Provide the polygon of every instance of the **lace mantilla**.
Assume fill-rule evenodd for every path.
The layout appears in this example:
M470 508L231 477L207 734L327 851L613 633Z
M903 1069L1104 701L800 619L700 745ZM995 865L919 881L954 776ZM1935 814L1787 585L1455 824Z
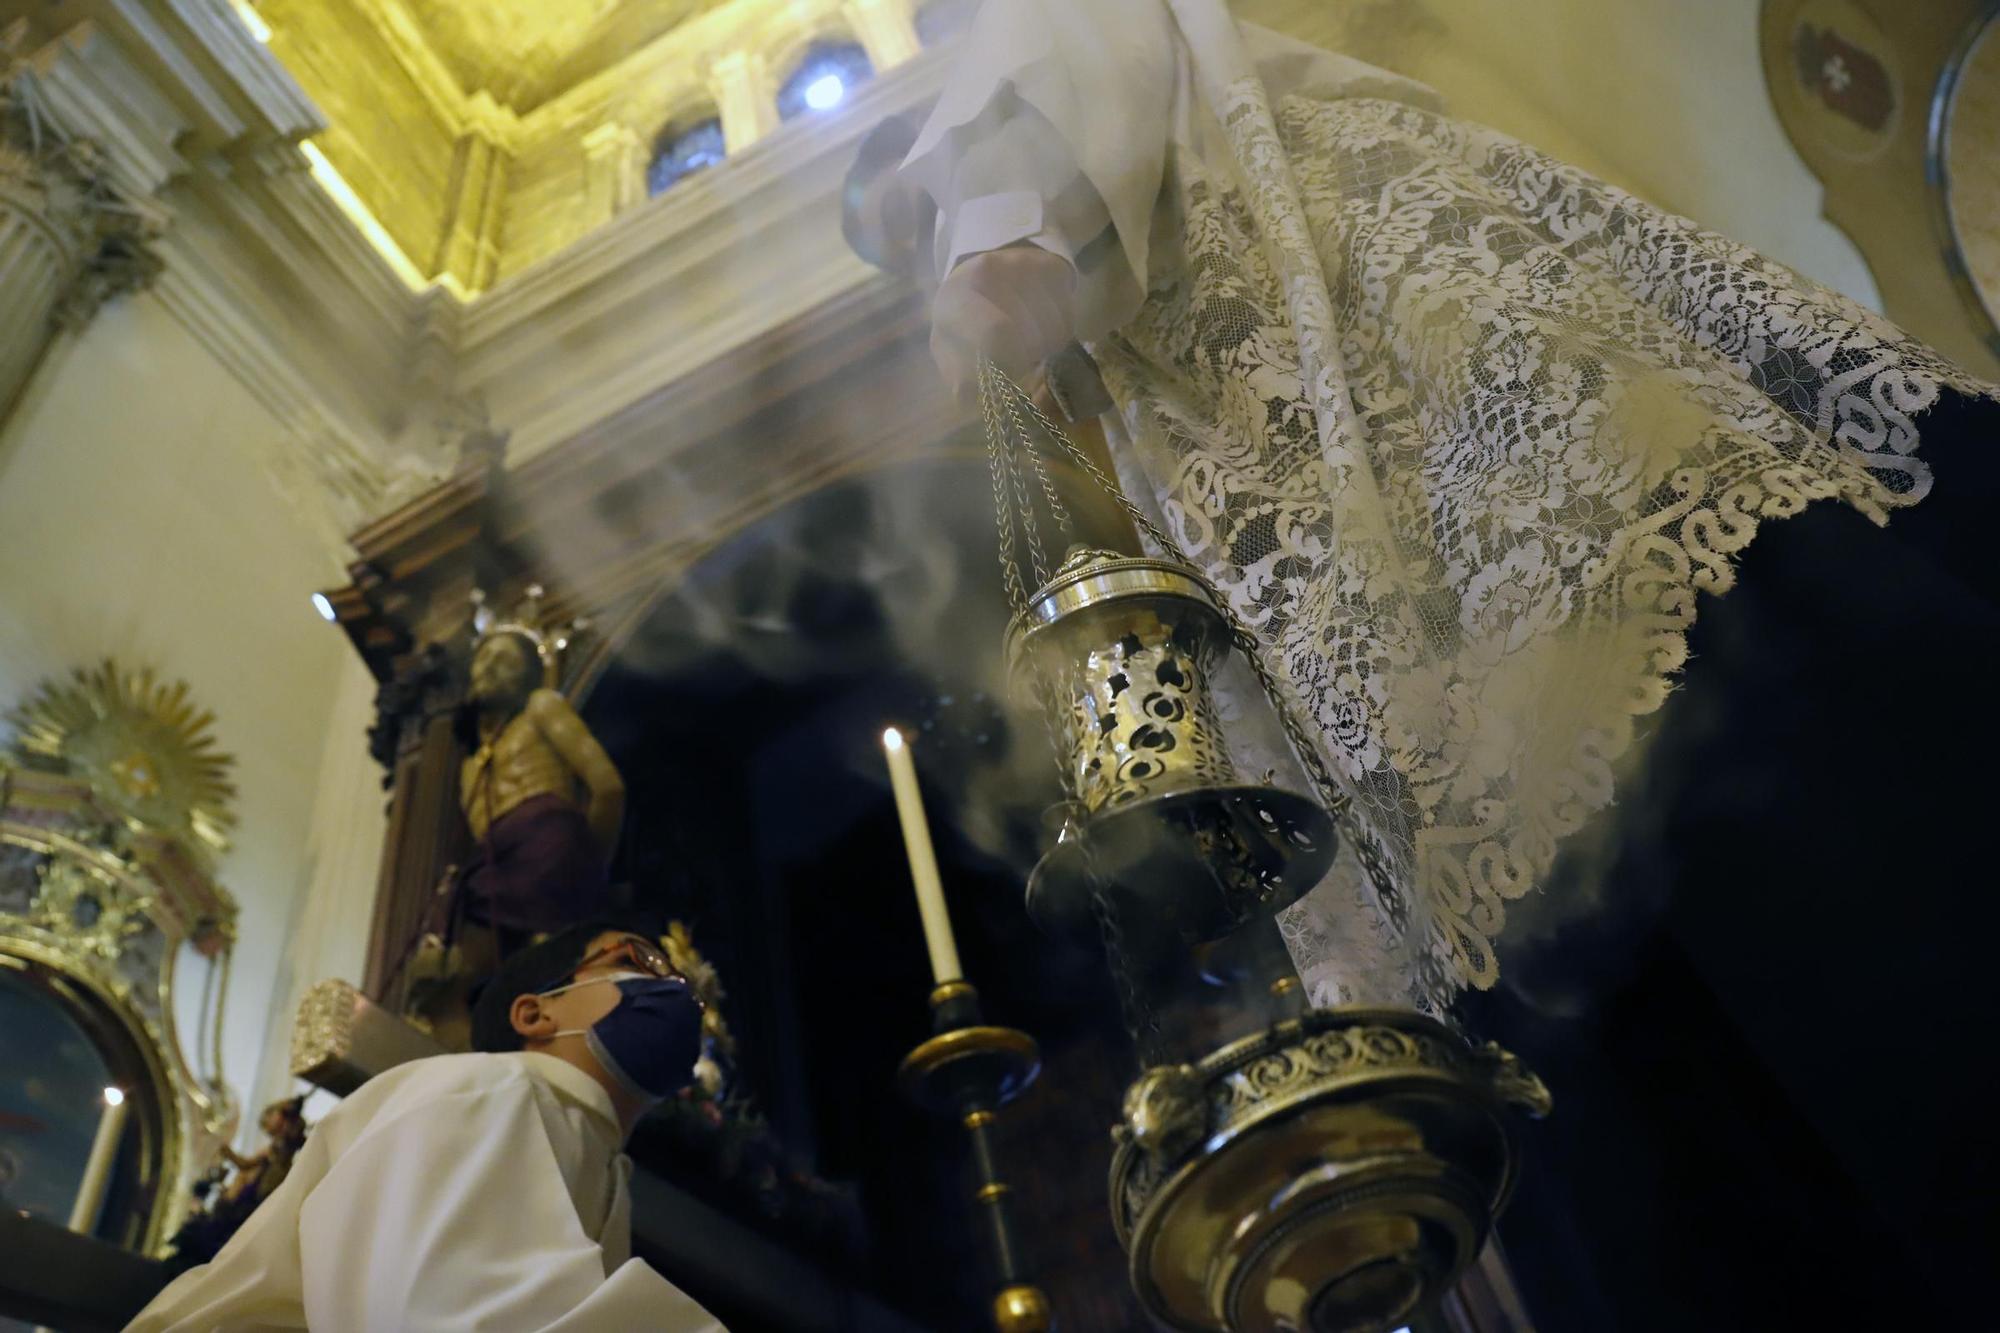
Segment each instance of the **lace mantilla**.
M1255 79L1235 83L1222 110L1241 180L1212 179L1189 153L1176 165L1186 262L1098 353L1169 528L1257 633L1356 803L1347 836L1367 853L1282 923L1317 1001L1387 997L1354 948L1355 932L1373 933L1377 957L1401 957L1402 998L1436 1011L1463 985L1491 986L1506 908L1546 875L1561 840L1612 799L1612 764L1683 662L1697 591L1727 591L1735 557L1763 522L1836 498L1879 520L1929 490L1915 421L1945 386L1985 390L1885 321L1748 250L1495 133L1392 101L1287 99L1274 115Z

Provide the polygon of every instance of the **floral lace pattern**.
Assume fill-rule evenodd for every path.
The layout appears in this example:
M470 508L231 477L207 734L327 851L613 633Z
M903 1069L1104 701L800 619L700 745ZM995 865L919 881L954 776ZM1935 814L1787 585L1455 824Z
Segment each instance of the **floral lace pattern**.
M1462 985L1491 986L1506 907L1546 875L1561 840L1612 799L1612 764L1683 662L1697 591L1724 592L1758 524L1837 498L1878 520L1929 490L1915 421L1945 387L1984 388L1880 318L1753 253L1496 133L1392 101L1286 99L1274 114L1255 79L1243 79L1219 106L1242 182L1211 179L1189 153L1176 166L1186 260L1098 353L1170 530L1260 637L1355 803L1347 834L1368 873L1314 892L1283 924L1319 1002L1357 994L1335 959L1358 925L1402 942L1403 997L1435 1011Z

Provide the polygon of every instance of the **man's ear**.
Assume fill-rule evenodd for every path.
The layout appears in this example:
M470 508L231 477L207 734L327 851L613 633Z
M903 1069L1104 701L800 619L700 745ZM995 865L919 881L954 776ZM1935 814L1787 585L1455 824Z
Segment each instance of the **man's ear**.
M557 1019L547 1012L540 995L524 994L516 997L509 1009L509 1020L514 1031L526 1041L545 1040L552 1037L560 1027Z

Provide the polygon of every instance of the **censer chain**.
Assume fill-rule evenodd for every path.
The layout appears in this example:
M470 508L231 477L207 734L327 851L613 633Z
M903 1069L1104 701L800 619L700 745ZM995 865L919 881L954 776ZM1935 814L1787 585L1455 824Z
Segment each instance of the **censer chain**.
M1143 1070L1161 1061L1161 1028L1157 1015L1146 1001L1133 975L1118 909L1103 878L1097 875L1086 838L1081 846L1087 880L1092 887L1091 908L1097 923L1116 991L1122 1021Z
M1099 466L1070 439L1067 433L1041 410L1021 387L988 361L982 369L982 398L989 378L994 382L993 395L1003 397L1012 405L1022 405L1046 434L1060 445L1067 457L1161 549L1182 564L1207 590L1228 625L1233 642L1245 655L1261 688L1274 709L1289 743L1329 814L1348 831L1346 839L1379 897L1385 900L1395 893L1396 875L1375 840L1357 825L1353 797L1336 784L1315 742L1300 721L1295 706L1265 661L1262 642L1242 621L1223 593L1194 565L1176 540L1151 520ZM1121 964L1114 967L1121 987L1132 986ZM1018 424L1019 406L1010 414Z
M987 458L992 488L1003 587L1013 612L1018 614L1026 609L1028 600L1015 550L1015 522L1007 485L1006 437L999 423L995 396L985 391L983 376L980 403L987 441Z
M1041 546L1033 505L1022 481L1014 441L1028 453L1041 492L1061 533L1074 539L1075 527L1049 472L1044 452L1034 447L1032 434L1022 416L1019 395L1007 391L1013 385L989 365L982 370L979 393L993 494L1003 585L1014 613L1024 612L1029 602L1016 545L1016 526L1024 528L1029 548L1029 565L1038 588L1048 581L1046 554ZM1142 1068L1159 1060L1161 1026L1133 975L1119 913L1095 867L1087 840L1081 844L1086 881L1092 885L1091 910L1100 932L1124 1028ZM1043 719L1062 790L1073 799L1072 775L1061 757L1065 749L1044 687Z

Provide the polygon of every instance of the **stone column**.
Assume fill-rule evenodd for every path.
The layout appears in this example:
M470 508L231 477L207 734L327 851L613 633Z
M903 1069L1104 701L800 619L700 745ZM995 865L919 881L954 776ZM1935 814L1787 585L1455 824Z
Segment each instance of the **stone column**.
M163 214L146 203L132 201L113 184L108 162L93 141L63 135L47 117L29 71L18 68L0 73L0 313L0 421L5 418L57 332L80 329L107 299L147 284L161 266L149 243L163 227Z
M593 129L583 138L591 216L595 225L602 225L645 198L646 145L631 128L613 121Z
M779 123L774 90L763 56L759 53L735 51L717 57L710 67L709 81L724 131L726 153L733 155L768 134Z
M474 294L490 286L497 274L501 224L511 159L503 146L506 140L502 111L483 90L468 101L468 126L454 147L454 162L447 192L447 210L438 252L432 268L434 276L455 281L463 293Z
M917 55L921 48L914 22L912 0L846 0L843 9L857 39L863 47L875 72L879 74Z

